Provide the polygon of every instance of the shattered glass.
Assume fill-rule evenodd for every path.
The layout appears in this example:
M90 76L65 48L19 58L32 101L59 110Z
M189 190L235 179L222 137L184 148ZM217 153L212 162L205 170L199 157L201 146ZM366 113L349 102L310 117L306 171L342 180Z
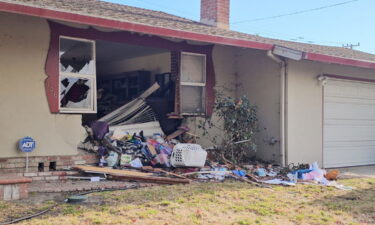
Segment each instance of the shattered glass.
M91 79L71 77L66 77L62 76L60 82L60 107L63 108L91 109L92 107L91 93L92 83Z
M93 56L93 43L89 42L75 40L62 38L60 40L60 49L59 53L60 59L60 72L67 73L88 74L92 75L95 74L95 62Z

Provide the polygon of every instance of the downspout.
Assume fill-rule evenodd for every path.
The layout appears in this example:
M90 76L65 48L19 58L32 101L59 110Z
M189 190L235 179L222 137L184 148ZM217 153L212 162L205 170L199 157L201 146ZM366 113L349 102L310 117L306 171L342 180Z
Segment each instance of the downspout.
M286 108L285 106L286 102L286 84L287 68L287 64L285 60L285 59L279 57L273 54L271 50L267 51L267 56L274 61L279 64L280 68L280 122L281 120L280 127L280 147L281 163L282 167L287 165L286 144Z

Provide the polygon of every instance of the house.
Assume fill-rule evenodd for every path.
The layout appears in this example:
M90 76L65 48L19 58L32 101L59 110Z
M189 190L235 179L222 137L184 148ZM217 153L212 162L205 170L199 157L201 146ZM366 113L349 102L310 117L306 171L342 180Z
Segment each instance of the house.
M85 138L85 131L81 124L100 113L105 114L99 106L104 104L99 88L109 92L116 98L118 104L125 102L142 92L157 79L173 82L167 100L159 108L165 111L167 119L185 118L187 124L195 133L200 134L196 121L203 116L211 116L215 97L214 89L222 89L228 96L236 97L247 95L258 108L260 131L258 138L258 156L281 164L319 162L324 168L375 164L375 103L375 55L349 49L277 40L237 32L229 30L229 0L201 0L201 21L194 21L161 12L93 0L0 0L0 101L2 108L0 112L0 168L3 173L24 172L26 154L18 151L17 144L20 138L29 136L36 140L36 149L28 155L30 171L45 167L52 169L97 161L92 156L79 153L76 145Z

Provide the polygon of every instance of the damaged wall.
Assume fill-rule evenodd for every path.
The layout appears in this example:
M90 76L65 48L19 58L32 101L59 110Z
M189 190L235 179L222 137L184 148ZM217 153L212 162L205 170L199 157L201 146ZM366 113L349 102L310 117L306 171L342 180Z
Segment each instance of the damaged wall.
M307 61L298 61L288 60L287 95L287 145L288 153L287 155L288 163L310 163L316 160L322 166L323 148L323 86L317 81L317 76L325 73L353 77L375 79L375 71L368 69L364 69L340 65L322 63Z
M31 136L36 140L37 144L36 150L29 156L64 155L73 155L77 154L77 145L84 137L85 132L81 125L81 115L51 114L49 110L45 93L44 80L47 77L44 70L45 62L49 45L49 41L50 35L48 25L46 20L33 17L4 13L0 13L0 61L2 65L0 68L0 101L1 105L0 118L0 130L1 157L24 157L24 154L20 153L16 147L19 139L25 136Z
M235 64L234 62L235 48L226 46L221 46L215 45L213 51L213 59L215 74L215 90L221 91L228 96L235 97L235 82L236 84L235 75ZM207 137L202 136L202 131L198 127L202 118L200 117L191 117L187 118L186 125L191 129L191 133L193 133L202 138L196 140L204 147L210 147L214 144L210 142ZM219 130L214 128L210 130L210 136L222 136L222 132ZM215 121L215 114L213 114L213 121ZM220 126L219 122L216 126Z
M258 149L256 155L267 160L271 160L276 162L280 162L280 119L280 69L279 65L268 57L267 56L265 51L246 49L239 49L236 53L236 64L238 75L238 82L237 95L239 96L246 95L250 100L254 104L258 107L259 131L260 130L257 136L257 143Z
M247 96L253 104L257 105L260 131L257 136L256 141L258 148L257 155L264 159L279 162L280 158L280 103L280 66L266 56L266 52L262 51L221 46L215 46L213 56L216 75L216 83L215 88L224 91L224 93L232 97L239 97L243 95ZM200 134L197 126L199 118L188 118L188 126L193 129L193 133ZM206 147L213 145L204 137L198 142ZM221 135L221 131L217 129L212 129L212 135ZM276 143L270 144L272 139L276 140Z

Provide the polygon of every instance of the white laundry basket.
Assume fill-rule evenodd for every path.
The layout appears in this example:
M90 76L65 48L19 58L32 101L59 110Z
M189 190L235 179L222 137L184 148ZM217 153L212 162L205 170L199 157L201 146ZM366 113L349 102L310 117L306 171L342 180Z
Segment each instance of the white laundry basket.
M173 149L173 151L171 157L171 162L172 166L177 167L203 167L205 163L207 157L207 153L200 145L196 144L177 144Z

